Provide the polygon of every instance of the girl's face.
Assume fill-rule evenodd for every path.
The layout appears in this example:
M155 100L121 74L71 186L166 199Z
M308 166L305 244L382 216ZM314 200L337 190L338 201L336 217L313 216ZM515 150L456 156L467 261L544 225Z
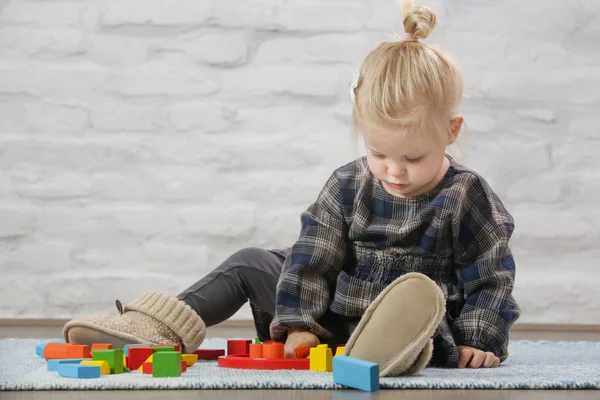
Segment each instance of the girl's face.
M388 193L400 197L414 197L427 192L435 187L443 177L449 165L449 161L445 156L446 146L454 142L462 123L461 117L454 117L452 127L452 133L446 142L439 141L432 135L424 135L420 137L399 135L397 129L369 128L362 130L367 154L368 165L373 175L382 182L383 186ZM456 118L460 118L458 123L454 122Z

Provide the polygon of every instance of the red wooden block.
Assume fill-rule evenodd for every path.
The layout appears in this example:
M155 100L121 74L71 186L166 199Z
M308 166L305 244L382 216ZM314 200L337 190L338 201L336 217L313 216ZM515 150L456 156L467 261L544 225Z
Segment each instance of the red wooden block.
M129 347L129 351L128 362L129 366L127 368L131 370L137 370L152 354L153 356L153 351L152 347L140 346Z
M187 368L187 364L184 359L182 362L182 373L185 372L186 372Z
M249 355L249 347L252 342L251 340L227 340L227 355Z
M198 360L218 360L219 357L225 355L225 350L223 349L198 349L193 352L193 354L198 354Z
M284 359L252 359L247 356L237 356L233 355L231 356L221 357L217 360L220 367L240 369L278 370L310 370L310 359L282 358Z
M142 370L143 374L148 374L152 375L152 362L144 362L143 364L143 368Z

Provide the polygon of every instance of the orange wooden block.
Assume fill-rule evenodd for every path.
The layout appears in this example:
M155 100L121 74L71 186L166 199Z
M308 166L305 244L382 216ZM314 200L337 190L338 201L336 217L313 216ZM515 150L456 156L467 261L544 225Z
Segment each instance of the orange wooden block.
M70 344L66 349L66 358L70 359L71 358L91 358L91 353L90 355L89 347L86 345L80 345Z
M276 343L275 341L271 340L267 340L265 341L261 344L266 345Z
M263 350L263 358L270 359L280 359L285 358L284 353L284 349L285 347L283 343L274 342L274 343L268 345L264 345Z
M308 347L303 347L296 350L296 358L307 358L310 353L310 348Z
M93 354L93 351L98 350L111 350L112 348L112 344L106 343L94 343L96 344L92 344L91 351Z
M90 358L91 358L88 346L84 345L78 345L67 343L48 343L44 349L44 357L46 360L57 359Z
M57 359L66 359L66 349L71 344L65 343L56 343L52 342L47 344L44 349L44 357L46 360Z
M250 344L249 353L249 357L252 358L263 358L263 344Z

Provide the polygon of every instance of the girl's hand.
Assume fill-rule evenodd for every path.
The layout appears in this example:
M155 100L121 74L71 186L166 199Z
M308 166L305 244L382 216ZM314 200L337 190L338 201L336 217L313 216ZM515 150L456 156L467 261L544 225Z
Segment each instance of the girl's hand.
M315 347L321 343L317 336L310 332L295 329L289 331L287 339L285 345L285 358L296 358L296 350L303 347Z
M481 350L471 347L467 346L457 346L459 355L459 368L463 368L467 367L467 365L471 368L494 368L499 366L500 360L494 353L490 352L485 352Z

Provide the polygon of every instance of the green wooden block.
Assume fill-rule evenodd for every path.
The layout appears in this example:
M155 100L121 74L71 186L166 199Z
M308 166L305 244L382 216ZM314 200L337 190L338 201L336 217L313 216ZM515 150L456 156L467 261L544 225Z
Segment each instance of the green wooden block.
M256 338L255 336L254 344L260 344L262 343L259 338L258 335Z
M163 346L159 347L153 347L153 354L159 352L173 352L175 351L175 347L171 346Z
M110 350L95 350L92 355L92 360L105 360L109 362L110 368L110 374L119 374L124 372L123 357L123 349L112 349Z
M152 371L152 377L177 377L181 376L182 370L182 356L180 352L173 352L161 351L153 354Z

